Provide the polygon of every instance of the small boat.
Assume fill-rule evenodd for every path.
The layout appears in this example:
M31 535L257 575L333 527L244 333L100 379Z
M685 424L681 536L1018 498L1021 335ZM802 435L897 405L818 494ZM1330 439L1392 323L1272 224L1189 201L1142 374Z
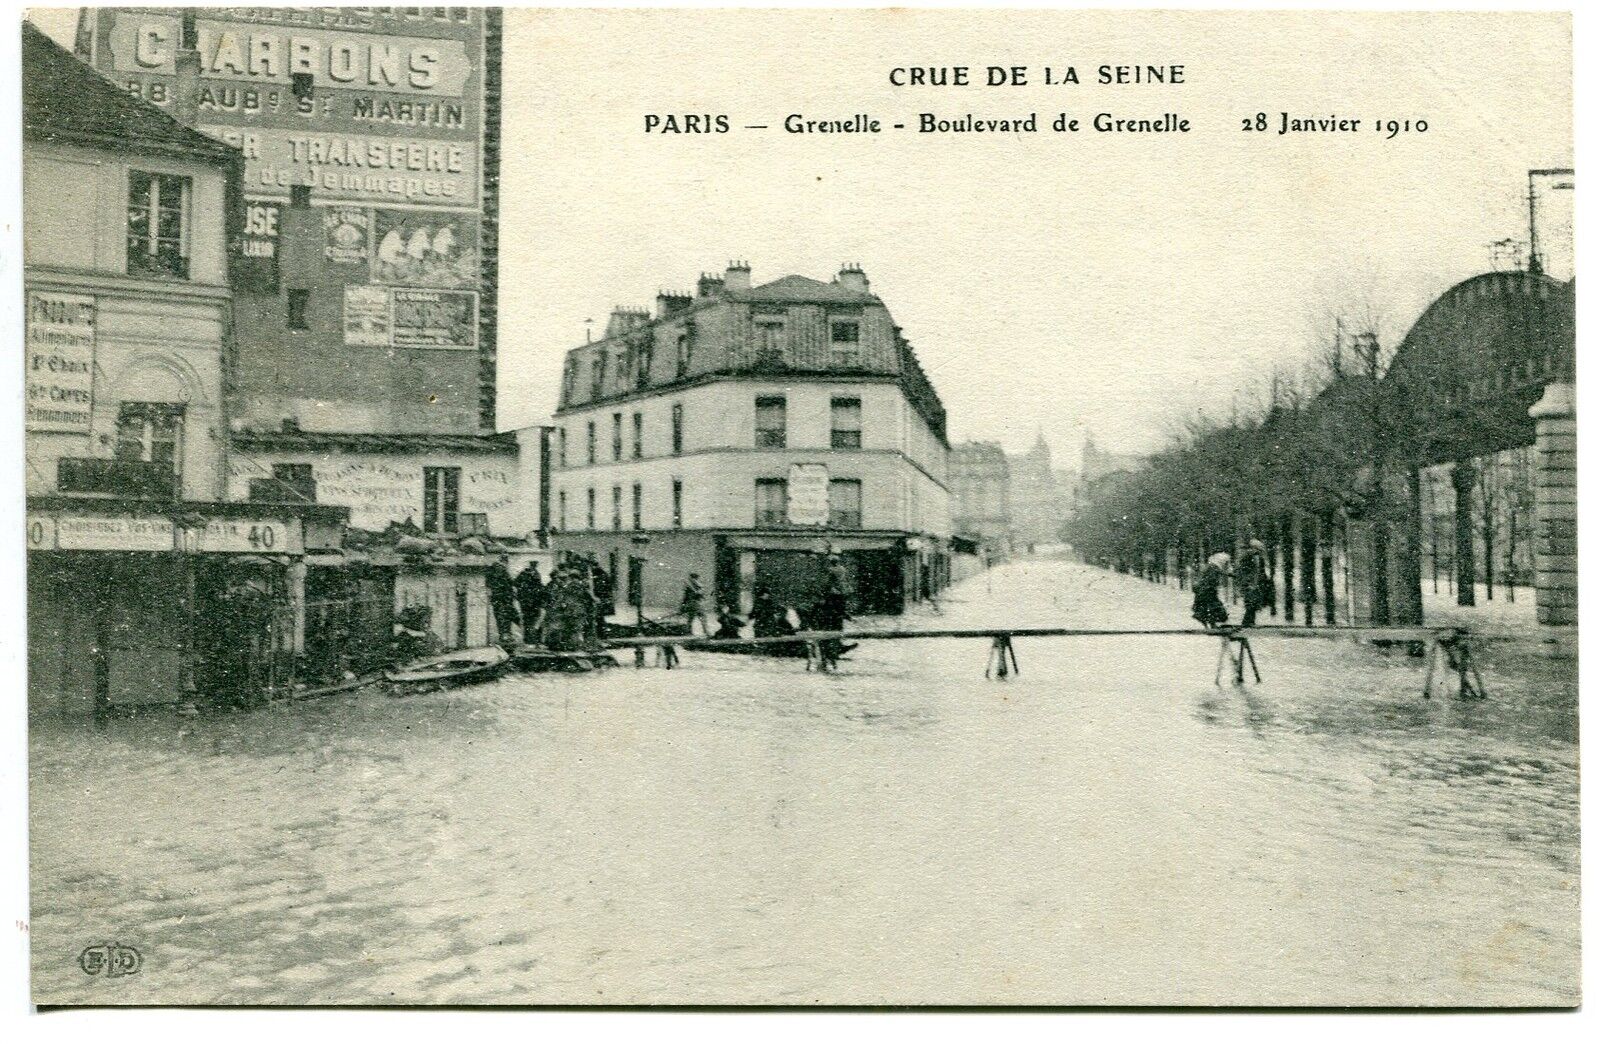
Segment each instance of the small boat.
M517 648L511 659L518 670L537 673L556 671L567 672L582 672L617 667L618 663L613 654L602 651L555 651L536 646L523 645Z
M392 668L384 673L385 680L397 694L429 691L492 679L510 664L510 656L498 645L452 651L417 660Z

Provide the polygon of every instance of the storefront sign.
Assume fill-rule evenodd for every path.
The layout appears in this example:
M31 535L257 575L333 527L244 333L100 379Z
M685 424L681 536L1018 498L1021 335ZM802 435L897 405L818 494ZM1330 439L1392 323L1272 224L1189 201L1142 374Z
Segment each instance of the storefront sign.
M790 466L787 488L788 502L788 522L793 525L826 525L829 520L829 472L826 465L797 463Z
M474 287L480 278L477 215L431 211L399 211L379 210L374 213L374 253L371 276L375 282L424 287Z
M394 346L451 349L474 349L477 344L477 292L397 288L392 291L392 342Z
M27 300L26 426L29 430L86 433L91 430L96 339L96 300L93 296L39 291L31 291Z
M348 133L329 133L265 127L248 129L204 123L197 129L244 152L246 192L286 196L293 185L310 185L317 194L333 200L386 203L395 202L469 208L478 206L477 150L471 143L422 137L385 137Z
M344 343L349 346L384 347L389 346L391 325L390 292L386 288L361 285L346 286L344 293Z
M29 550L53 550L57 545L56 520L54 516L29 513L26 519L26 545Z
M365 264L367 260L370 219L370 211L363 208L335 206L324 209L323 222L325 237L325 255L328 261L340 264Z
M301 549L300 530L297 524L277 519L208 519L203 531L198 532L196 551L210 553L298 554Z
M57 543L62 550L172 551L176 548L174 524L170 519L123 517L61 517L57 523Z

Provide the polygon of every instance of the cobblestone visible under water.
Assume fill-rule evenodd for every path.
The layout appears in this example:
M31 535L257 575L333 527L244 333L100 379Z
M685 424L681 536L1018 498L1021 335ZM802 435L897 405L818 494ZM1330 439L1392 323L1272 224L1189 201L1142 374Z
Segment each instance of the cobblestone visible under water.
M1578 828L1575 684L1490 672L1491 700L1420 699L1421 661L1341 641L1257 639L1263 685L1214 688L1215 647L1209 640L1144 638L1018 640L1021 677L984 683L981 641L864 643L837 677L805 673L803 662L687 652L682 670L507 678L485 686L399 699L368 690L242 713L119 720L99 729L42 724L31 735L33 991L38 1003L352 1004L485 1003L1574 1004L1578 998ZM941 617L921 612L894 626L1186 626L1184 594L1063 562L1008 565L955 588ZM86 945L136 946L144 962L132 976L86 975L77 958Z

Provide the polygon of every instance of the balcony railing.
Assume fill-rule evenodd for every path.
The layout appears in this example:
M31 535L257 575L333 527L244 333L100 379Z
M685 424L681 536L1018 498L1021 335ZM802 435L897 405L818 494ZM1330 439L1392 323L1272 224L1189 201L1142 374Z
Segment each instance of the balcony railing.
M176 500L178 493L177 474L169 464L124 460L112 458L81 458L63 457L58 460L57 488L64 493L99 494L135 499Z

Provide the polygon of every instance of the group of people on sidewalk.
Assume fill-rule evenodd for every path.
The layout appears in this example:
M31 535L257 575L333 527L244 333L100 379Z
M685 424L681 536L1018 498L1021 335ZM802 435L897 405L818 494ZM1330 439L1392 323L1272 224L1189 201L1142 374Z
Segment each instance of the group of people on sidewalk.
M1223 628L1229 623L1228 611L1221 598L1222 587L1230 576L1234 579L1238 593L1244 604L1244 614L1240 622L1241 627L1253 627L1261 609L1276 611L1276 589L1267 561L1265 545L1258 539L1252 539L1240 557L1237 569L1231 569L1232 559L1227 552L1219 552L1210 556L1193 581L1193 618L1209 629Z
M553 570L547 583L541 576L537 562L531 561L514 577L509 573L509 556L502 555L487 571L486 584L500 644L513 644L519 629L522 643L541 646L556 651L595 650L604 636L604 621L614 601L614 581L592 556L569 556Z

